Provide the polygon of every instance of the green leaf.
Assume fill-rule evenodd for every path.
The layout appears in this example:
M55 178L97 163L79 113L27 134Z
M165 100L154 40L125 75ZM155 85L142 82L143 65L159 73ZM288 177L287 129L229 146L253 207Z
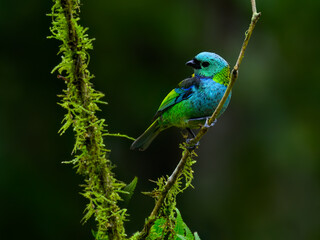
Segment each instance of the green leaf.
M98 240L108 240L108 237L106 236L102 238L101 239L98 235L98 231L93 231L95 230L91 229L91 232L95 239Z
M175 229L174 229L176 234L177 240L180 239L185 240L183 239L189 240L193 240L194 238L193 234L192 233L188 227L183 220L180 212L176 207L177 218L176 216L176 224Z
M179 210L176 208L177 217L176 218L176 223L175 228L174 230L177 235L180 235L184 236L185 234L184 235L185 231L184 229L185 227L185 223L184 223Z
M194 237L191 231L185 223L184 224L184 231L185 229L187 239L194 239Z
M127 205L129 202L133 194L137 184L138 180L137 176L136 178L135 176L134 179L122 190L128 194L123 195L124 204Z
M189 240L189 239L179 234L175 235L177 236L177 240Z
M147 239L150 240L155 240L162 239L163 235L164 235L164 231L166 222L166 219L164 218L160 218L156 220L151 228L150 233Z
M194 240L201 240L197 232L195 232L194 235Z

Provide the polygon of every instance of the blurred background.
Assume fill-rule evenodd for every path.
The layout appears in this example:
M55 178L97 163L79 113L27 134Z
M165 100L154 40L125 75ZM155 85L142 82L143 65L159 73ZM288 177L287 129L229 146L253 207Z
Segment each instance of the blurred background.
M319 70L320 2L311 0L299 1L257 0L257 9L263 13L251 39L238 78L229 107L217 123L201 141L193 181L194 189L190 188L178 197L178 206L185 221L192 231L197 231L202 239L244 239L248 240L281 239L297 239L315 240L320 238L320 158L319 135L320 131ZM0 70L1 76L0 99L1 114L0 119L0 200L1 208L0 239L93 239L91 230L95 226L93 221L82 226L80 222L86 202L79 194L83 178L77 175L72 167L60 162L70 160L74 140L71 128L62 138L57 133L65 111L57 105L58 96L66 85L49 71L61 61L57 55L59 42L47 39L51 18L46 16L52 5L51 1L35 0L15 2L0 0L0 21L1 37ZM110 132L120 132L136 138L146 129L163 98L178 82L191 75L192 69L184 65L200 51L212 51L222 56L233 66L236 60L251 17L250 0L240 0L108 1L82 1L81 24L88 27L90 37L95 39L89 69L96 76L94 83L95 87L106 94L105 100L110 104L103 107L99 116L106 119ZM155 185L148 180L171 174L181 155L178 146L182 139L179 129L171 129L161 133L146 152L134 152L129 150L130 140L118 138L105 138L106 147L113 149L110 158L118 166L115 170L117 177L127 183L137 176L140 180L129 206L130 221L125 224L129 235L142 228L145 219L151 211L154 203L153 199L143 195L140 191L151 191Z

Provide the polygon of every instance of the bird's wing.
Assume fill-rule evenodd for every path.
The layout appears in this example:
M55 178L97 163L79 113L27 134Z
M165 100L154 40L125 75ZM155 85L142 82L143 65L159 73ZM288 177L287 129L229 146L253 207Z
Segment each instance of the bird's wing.
M200 79L197 77L193 77L185 79L178 84L178 87L181 88L188 88L194 86L197 88L198 88L200 83Z
M153 119L155 120L160 115L169 108L178 103L184 100L189 98L193 92L194 87L198 88L200 80L195 77L191 77L193 78L188 78L180 82L177 88L173 89L164 99L160 105L159 109L158 110Z

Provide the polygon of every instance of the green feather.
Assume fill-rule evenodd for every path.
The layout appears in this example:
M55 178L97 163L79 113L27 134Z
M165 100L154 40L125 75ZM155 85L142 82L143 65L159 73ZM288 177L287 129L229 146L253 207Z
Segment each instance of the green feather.
M180 94L175 91L177 90L173 89L164 99L160 105L159 109L158 109L157 113L160 112L161 112L165 109L173 105L173 103L174 105L177 98L178 98Z
M151 125L142 135L133 142L130 148L131 150L135 150L137 149L141 151L144 151L151 143L158 134L163 130L159 125L158 120L155 120Z

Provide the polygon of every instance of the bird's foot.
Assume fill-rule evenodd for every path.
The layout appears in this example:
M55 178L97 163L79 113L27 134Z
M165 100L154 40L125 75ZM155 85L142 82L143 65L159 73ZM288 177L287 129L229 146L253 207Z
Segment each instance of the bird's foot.
M191 151L193 150L201 144L198 142L196 143L192 146L188 146L186 148ZM192 138L188 138L190 139L186 139L186 141L187 145L194 139Z
M189 133L191 134L192 138L195 138L196 136L194 132L189 128L186 128Z
M217 121L217 119L214 120L210 125L208 124L209 118L207 118L205 124L203 126L207 128L213 127Z

